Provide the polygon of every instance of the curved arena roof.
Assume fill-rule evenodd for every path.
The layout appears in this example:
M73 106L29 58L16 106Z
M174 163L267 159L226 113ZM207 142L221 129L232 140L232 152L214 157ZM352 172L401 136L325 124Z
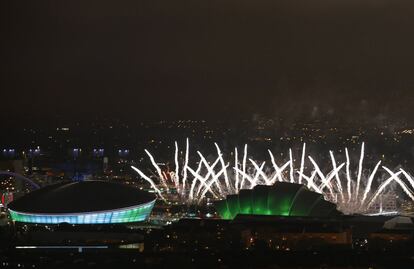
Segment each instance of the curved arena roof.
M241 190L237 195L228 195L225 200L216 201L215 204L216 209L222 219L232 219L239 214L262 215L297 216L326 217L341 214L336 208L336 205L325 200L321 194L308 190L305 186L298 184L282 182L278 182L272 186L257 185L252 190Z
M101 181L91 180L93 181L73 182L65 182L52 185L43 188L32 192L12 202L8 205L9 211L13 220L22 222L41 223L59 223L66 222L71 224L114 223L131 222L142 221L147 219L154 205L156 199L155 195L137 189L123 184Z

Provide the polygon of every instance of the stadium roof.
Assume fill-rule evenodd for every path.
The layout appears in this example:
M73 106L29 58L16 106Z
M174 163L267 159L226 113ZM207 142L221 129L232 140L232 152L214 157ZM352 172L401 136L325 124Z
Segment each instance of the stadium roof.
M28 212L38 214L59 214L72 213L95 212L113 210L135 206L141 204L148 203L156 199L155 195L124 184L103 181L91 180L92 181L74 182L66 182L50 185L30 193L12 202L8 206L10 210L21 212Z
M338 215L341 213L336 209L336 205L325 200L321 194L308 190L305 186L298 184L282 182L278 182L272 186L257 185L252 189L246 190L242 190L236 195L228 195L225 200L215 202L216 209L222 219L234 219L238 214L255 215L291 216L296 216L325 217Z

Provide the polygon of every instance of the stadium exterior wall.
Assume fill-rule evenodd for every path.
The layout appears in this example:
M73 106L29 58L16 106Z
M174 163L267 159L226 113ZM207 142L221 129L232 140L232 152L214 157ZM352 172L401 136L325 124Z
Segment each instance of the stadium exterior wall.
M123 223L144 221L148 219L156 200L146 203L134 206L105 211L70 213L55 214L49 213L38 213L20 212L9 209L10 214L13 221L20 222L42 224L57 224L61 223L78 224L104 224Z

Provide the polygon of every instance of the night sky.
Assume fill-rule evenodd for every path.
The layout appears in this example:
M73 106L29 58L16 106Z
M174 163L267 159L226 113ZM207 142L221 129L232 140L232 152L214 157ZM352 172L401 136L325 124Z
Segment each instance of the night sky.
M1 1L0 6L0 65L1 71L0 84L1 118L5 121L18 121L30 118L35 121L46 122L56 114L68 119L91 119L102 116L110 116L128 119L170 119L184 118L195 119L250 118L258 114L273 117L294 118L342 117L356 121L360 118L401 118L413 123L414 88L414 2L398 0L207 0L94 1L72 0L68 1Z

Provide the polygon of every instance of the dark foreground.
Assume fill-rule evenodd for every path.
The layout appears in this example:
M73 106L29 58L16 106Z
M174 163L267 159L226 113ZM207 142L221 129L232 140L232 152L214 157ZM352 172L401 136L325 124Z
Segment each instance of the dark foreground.
M230 251L217 253L213 252L183 252L155 254L143 253L137 253L133 251L94 251L79 253L75 252L37 251L23 251L9 250L1 253L0 264L2 268L124 268L413 268L414 262L412 248L410 250L395 252L374 252L336 251L302 252L277 252L260 249L250 251L234 252Z

